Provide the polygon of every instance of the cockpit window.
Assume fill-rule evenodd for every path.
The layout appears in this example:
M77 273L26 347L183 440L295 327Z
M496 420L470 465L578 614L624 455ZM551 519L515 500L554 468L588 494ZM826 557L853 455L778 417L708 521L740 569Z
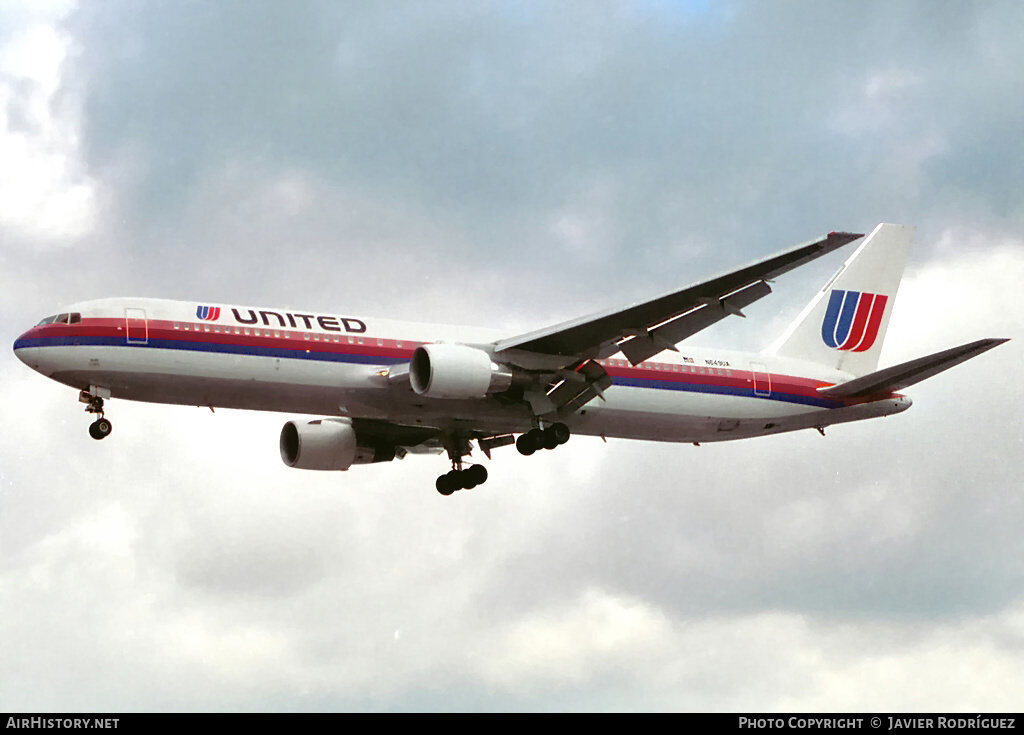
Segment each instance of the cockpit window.
M65 313L57 315L49 316L40 321L36 326L41 326L54 323L59 324L73 324L81 321L81 314L76 312L77 313Z

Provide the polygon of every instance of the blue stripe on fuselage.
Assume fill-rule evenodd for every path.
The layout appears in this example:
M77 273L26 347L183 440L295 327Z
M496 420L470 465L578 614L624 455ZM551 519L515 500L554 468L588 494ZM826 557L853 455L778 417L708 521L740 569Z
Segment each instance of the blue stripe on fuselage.
M756 394L750 389L703 383L693 383L678 381L667 381L654 379L613 377L613 384L628 387L634 387L658 390L666 390L724 395L780 401L824 408L830 408L842 406L842 402L816 397L774 392L769 395Z

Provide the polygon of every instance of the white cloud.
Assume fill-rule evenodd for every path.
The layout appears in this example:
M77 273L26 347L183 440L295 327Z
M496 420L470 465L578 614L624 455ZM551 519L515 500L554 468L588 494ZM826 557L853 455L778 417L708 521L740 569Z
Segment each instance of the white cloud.
M1015 340L996 349L1002 351L1020 351L1019 339L1024 338L1024 303L1019 297L1019 285L1024 277L1024 239L996 238L982 233L948 229L941 234L937 247L941 257L916 268L910 267L901 284L886 339L885 359L894 363L985 337L1009 337ZM981 357L971 367L977 368L990 357ZM918 243L919 248L924 249L928 243Z
M0 227L14 234L40 238L39 242L65 243L90 231L97 218L97 184L86 174L79 150L79 112L74 98L61 90L61 75L71 41L70 36L51 25L36 24L22 30L0 47L0 162Z
M672 626L658 611L641 601L619 599L599 590L588 590L569 607L535 613L510 625L493 649L486 651L479 664L483 676L492 685L537 692L552 686L559 687L581 683L605 672L633 666L658 653Z

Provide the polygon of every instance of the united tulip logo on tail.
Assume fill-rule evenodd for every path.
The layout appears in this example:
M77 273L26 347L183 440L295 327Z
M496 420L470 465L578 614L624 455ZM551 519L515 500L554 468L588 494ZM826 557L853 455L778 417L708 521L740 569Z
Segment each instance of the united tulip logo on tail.
M204 321L214 321L218 319L220 314L220 307L201 306L197 306L197 318Z
M875 342L888 298L886 295L834 289L831 293L830 299L822 325L822 338L826 345L835 349L862 352L870 349Z

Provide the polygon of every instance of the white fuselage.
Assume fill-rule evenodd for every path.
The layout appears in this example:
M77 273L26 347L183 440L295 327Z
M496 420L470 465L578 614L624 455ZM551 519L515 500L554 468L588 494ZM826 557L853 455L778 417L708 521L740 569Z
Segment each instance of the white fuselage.
M385 420L398 424L498 434L527 431L535 423L528 404L495 396L477 399L440 399L424 397L388 381L387 370L407 363L417 345L442 341L487 346L505 335L479 329L430 325L339 315L149 299L111 299L78 303L65 310L81 318L37 326L22 335L13 346L19 358L38 372L80 390L100 387L112 397L140 401ZM654 360L631 366L620 354L598 361L613 380L602 400L596 399L565 420L574 433L659 441L696 442L742 438L881 416L905 410L911 401L900 394L869 402L829 400L816 393L819 387L848 380L850 375L812 364L765 355L681 347L679 353L663 352Z

